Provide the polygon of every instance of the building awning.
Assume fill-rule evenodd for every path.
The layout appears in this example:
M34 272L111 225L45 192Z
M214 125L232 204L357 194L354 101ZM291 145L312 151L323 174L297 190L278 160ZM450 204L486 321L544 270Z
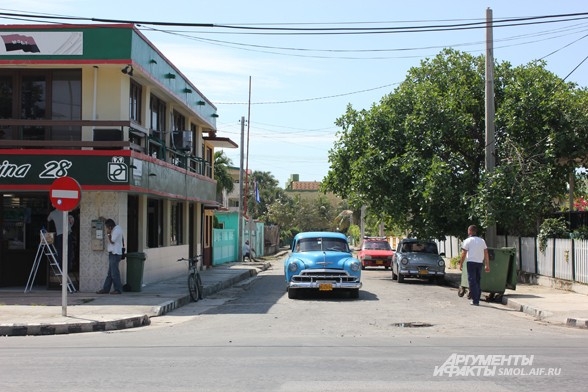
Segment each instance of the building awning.
M216 148L238 148L238 145L229 138L223 137L210 136L206 137L203 137L203 140L208 143L213 145Z

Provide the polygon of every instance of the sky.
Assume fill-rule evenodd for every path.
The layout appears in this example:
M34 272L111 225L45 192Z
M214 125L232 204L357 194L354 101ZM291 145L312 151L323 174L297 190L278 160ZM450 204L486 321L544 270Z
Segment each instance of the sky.
M369 109L397 87L406 77L408 70L435 56L444 48L453 48L476 56L485 54L487 32L483 29L416 32L374 33L373 28L430 26L483 22L490 7L494 20L588 12L588 4L583 0L548 1L544 0L452 0L448 1L424 0L399 1L395 0L249 0L168 0L163 2L151 0L51 0L2 0L0 13L52 14L62 16L143 22L142 32L217 108L217 136L230 138L241 147L234 149L224 149L225 153L237 168L243 159L243 167L253 171L269 172L283 188L292 174L298 174L301 181L322 181L329 171L328 153L333 148L339 129L334 122L345 113L349 104L356 110ZM587 16L555 23L540 23L493 28L494 56L497 62L507 61L516 67L542 58L548 70L583 88L588 83L588 23ZM211 24L217 27L191 27L153 26L145 22ZM334 28L371 28L359 34L325 34ZM0 15L0 23L42 23L43 19L31 21L9 19ZM217 25L274 28L270 30L228 29ZM241 148L242 129L245 142Z

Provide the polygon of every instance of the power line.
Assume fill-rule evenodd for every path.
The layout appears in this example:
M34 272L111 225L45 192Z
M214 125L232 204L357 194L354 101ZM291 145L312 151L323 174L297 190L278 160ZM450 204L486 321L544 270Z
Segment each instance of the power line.
M332 95L328 96L308 98L292 100L280 101L275 101L253 102L250 104L254 105L279 104L296 103L327 99L345 96L352 95L360 93L372 91L401 84L397 82L372 88L351 92ZM215 102L215 105L237 105L248 104L247 102Z
M440 24L430 24L419 26L377 27L274 27L243 25L237 25L206 23L196 23L144 21L125 19L94 18L70 16L41 15L1 12L0 16L39 19L51 19L85 21L108 23L123 23L140 25L163 26L195 27L204 28L216 28L228 30L262 32L266 34L296 34L301 35L310 34L370 34L428 32L450 31L476 29L486 29L486 22L482 20L475 22ZM493 28L550 23L565 22L569 21L587 19L588 13L570 13L539 16L506 18L493 21Z

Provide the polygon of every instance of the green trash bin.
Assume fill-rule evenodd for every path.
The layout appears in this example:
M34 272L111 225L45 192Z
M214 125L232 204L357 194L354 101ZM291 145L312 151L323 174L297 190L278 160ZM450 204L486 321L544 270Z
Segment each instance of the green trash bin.
M516 287L517 275L515 258L516 252L516 248L512 247L505 247L501 248L488 248L490 263L490 272L482 272L480 285L482 292L489 293L487 300L493 300L497 296L502 297L506 288L514 290ZM459 297L463 296L469 287L468 277L466 265L464 265L462 271L460 287L458 291Z
M139 252L132 252L127 254L126 258L127 266L127 278L126 291L136 292L140 292L142 288L143 274L144 268L144 264L146 257L145 253Z

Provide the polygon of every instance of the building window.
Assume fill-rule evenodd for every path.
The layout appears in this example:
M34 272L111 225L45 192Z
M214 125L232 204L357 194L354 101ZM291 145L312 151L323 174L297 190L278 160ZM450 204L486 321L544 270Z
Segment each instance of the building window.
M81 97L82 93L81 80L81 70L57 70L52 73L51 88L51 118L54 120L81 120ZM52 131L51 140L65 140L74 141L81 140L81 127L65 126L52 126Z
M147 204L147 246L150 248L157 248L163 246L163 233L164 229L163 222L163 201L159 199L153 199L149 198Z
M81 79L81 69L2 69L0 73L0 118L7 119L36 120L42 119L61 120L81 120L81 98L82 94ZM81 140L81 126L48 126L24 125L19 127L3 127L0 131L0 138L10 140Z
M180 245L184 243L183 234L183 202L171 202L171 238L170 245Z
M20 114L18 118L27 120L44 119L46 118L47 89L46 76L37 74L26 74L21 77ZM47 128L43 126L32 126L24 125L22 129L19 139L26 140L45 140L49 138L46 134Z
M155 137L163 141L166 128L166 105L164 101L158 98L154 95L151 95L150 100L150 122L151 136Z
M0 119L9 119L13 117L12 97L13 95L13 77L9 75L0 75ZM2 126L0 129L0 139L12 139L12 132L11 127L7 126Z
M181 131L186 130L186 119L183 115L178 112L174 110L173 113L173 117L172 121L173 121L172 127L172 131L176 131L174 130Z
M206 162L205 167L205 172L204 174L208 177L212 178L212 169L213 165L214 155L213 149L207 146L205 150L205 155L202 157L204 158Z
M130 119L138 124L142 124L142 112L141 114L142 106L142 86L133 80L131 80L130 86L129 103L130 107L129 108Z

